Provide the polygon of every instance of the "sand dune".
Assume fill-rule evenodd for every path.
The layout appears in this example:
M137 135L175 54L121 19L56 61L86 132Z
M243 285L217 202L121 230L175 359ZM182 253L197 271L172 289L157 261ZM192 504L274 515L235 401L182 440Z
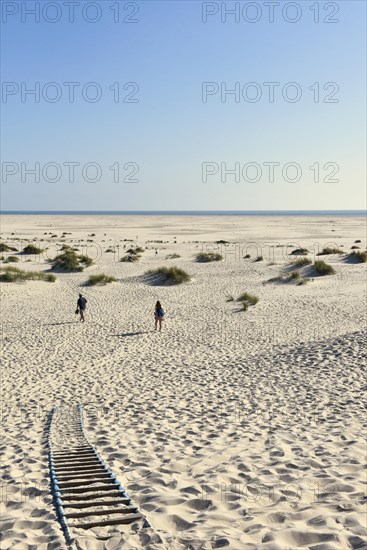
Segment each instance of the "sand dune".
M57 273L57 282L2 283L3 402L2 549L63 549L66 544L52 505L45 441L47 418L53 406L80 402L84 405L86 433L152 524L149 530L109 528L77 533L77 549L210 549L214 548L288 550L366 549L364 407L366 349L365 342L365 264L349 264L340 257L324 258L335 267L336 275L316 278L304 286L264 284L283 271L290 259L284 251L289 243L311 249L317 240L321 248L332 241L348 252L357 238L365 249L364 220L347 218L197 218L4 216L2 242L19 242L36 237L51 248L51 232L60 236L66 230L65 242L78 246L92 238L103 254L95 265L78 274ZM193 276L190 283L171 287L149 286L142 277L144 271L162 265L179 265ZM211 250L219 238L239 245L223 262L201 264L194 261L194 255L204 247ZM121 263L105 249L135 238L146 249L139 263ZM246 290L259 296L259 302L244 313L235 302L226 302L227 293L235 297ZM154 333L153 308L159 298L168 314L162 334ZM116 277L119 281L103 287L82 287L89 275L103 273ZM80 323L74 312L79 290L88 297L86 324ZM44 258L26 262L22 258L21 269L50 269ZM237 251L250 250L252 259L244 261ZM176 260L164 260L170 252L182 256ZM253 262L259 248L265 260Z

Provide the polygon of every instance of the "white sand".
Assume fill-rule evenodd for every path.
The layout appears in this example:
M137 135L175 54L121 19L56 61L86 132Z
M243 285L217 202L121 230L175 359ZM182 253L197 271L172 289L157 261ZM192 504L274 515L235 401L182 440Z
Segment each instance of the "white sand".
M366 323L365 264L349 264L342 257L323 258L336 268L336 275L317 278L305 285L265 283L285 270L292 248L285 249L288 243L308 248L341 245L347 253L357 238L362 251L366 248L365 223L362 218L332 218L295 217L3 216L1 242L24 246L24 239L45 239L41 246L50 246L55 241L60 247L63 230L67 242L94 256L100 249L102 256L95 265L78 274L57 274L57 282L1 283L3 360L3 443L4 456L1 512L4 532L0 549L59 549L66 548L64 539L52 505L44 439L48 415L54 405L84 403L86 433L154 527L142 535L133 528L78 533L78 546L85 549L154 548L187 549L231 548L284 550L305 547L313 550L367 549L363 502L365 504L365 448L363 440L366 426L363 414L362 387L365 386L365 344L363 335ZM179 265L193 276L191 283L173 287L150 286L140 276L149 269L160 265ZM194 261L194 255L220 238L237 244L223 262L202 265ZM117 255L103 252L122 240L138 238L138 245L148 248L139 263L119 263ZM258 304L243 313L235 302L226 302L227 293L236 297L245 290L260 297ZM119 281L103 287L81 288L90 274L104 273L115 276ZM153 308L159 298L168 316L162 334L153 332ZM85 324L80 323L74 313L78 292L82 290L89 301ZM43 257L16 264L25 269L44 270L50 268ZM262 263L241 259L247 253L264 256ZM178 253L182 258L165 260L166 254ZM51 258L55 255L56 243L47 251ZM148 240L163 240L169 242L156 245ZM244 247L245 243L256 243L257 248Z

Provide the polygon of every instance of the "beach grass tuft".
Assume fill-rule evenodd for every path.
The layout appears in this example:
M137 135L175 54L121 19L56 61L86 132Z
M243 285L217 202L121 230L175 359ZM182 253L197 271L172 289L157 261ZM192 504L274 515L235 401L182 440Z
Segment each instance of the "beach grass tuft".
M19 258L16 256L8 256L6 260L7 263L15 263L19 262Z
M319 261L315 261L314 266L316 271L318 275L323 276L328 275L335 274L335 271L333 267L322 260L317 260Z
M161 267L157 269L146 271L145 275L149 276L156 280L158 280L160 284L173 284L175 285L184 283L190 281L191 277L186 271L175 266L170 267Z
M250 305L253 306L257 304L259 300L257 296L244 292L237 298L236 302L241 302L244 307L244 310L247 310Z
M365 252L358 251L356 252L354 251L348 255L348 258L357 263L366 263L367 259L367 253Z
M91 275L88 280L86 284L89 286L100 285L105 285L112 282L117 282L117 279L111 276L106 275L102 273L102 274L95 275Z
M0 253L5 252L17 252L17 249L13 247L7 245L7 244L0 242Z
M120 262L136 262L140 260L141 256L140 254L129 254L121 258Z
M305 248L300 248L293 250L291 253L291 255L307 255L309 252L309 250Z
M290 264L296 267L301 268L312 264L312 263L311 259L304 257L302 258L298 258L300 259L296 260Z
M28 244L23 250L23 254L35 254L33 255L41 254L43 251L43 249L42 249L37 246L32 244Z
M317 254L318 256L325 255L343 254L343 250L336 248L327 247Z
M93 261L90 257L83 255L78 255L72 248L66 249L52 260L53 265L52 268L54 270L58 270L68 272L78 272L83 271L84 267L88 267L92 265Z
M56 282L56 277L52 274L43 272L23 271L18 268L14 266L10 266L0 269L0 282L24 282L28 280L39 280L49 282Z
M203 252L196 255L196 261L199 262L204 263L211 262L222 261L223 259L222 255L218 253L208 252Z

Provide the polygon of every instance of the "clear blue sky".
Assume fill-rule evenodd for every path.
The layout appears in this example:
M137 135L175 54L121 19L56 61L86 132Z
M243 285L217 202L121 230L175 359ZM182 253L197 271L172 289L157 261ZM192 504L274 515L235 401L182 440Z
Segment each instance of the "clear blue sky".
M91 23L83 19L81 8L90 2L81 1L75 7L75 21L70 24L68 8L61 0L56 0L61 7L61 20L52 24L44 19L57 17L51 5L36 24L33 16L20 12L10 15L16 2L3 2L2 49L2 156L3 170L1 188L2 210L173 210L356 209L365 208L365 67L366 3L362 1L320 2L320 23L314 23L315 13L309 9L315 2L299 1L303 13L297 23L288 23L281 15L286 1L275 7L275 22L270 24L268 10L262 1L257 2L260 21L250 24L242 15L238 24L231 15L221 23L220 3L210 2L205 9L201 1L138 1L139 12L133 16L134 3L105 0L96 3L102 12L100 21ZM223 103L219 92L202 101L202 82L224 83L229 89L256 81L263 95L256 104L229 95ZM134 89L122 90L124 83L135 82L139 87L134 103L115 103L113 92L108 88L116 82L120 83L122 98ZM89 82L97 82L103 96L96 104L84 100L80 89ZM51 104L42 98L42 89L49 82L56 82L63 93L60 101ZM297 162L303 172L299 182L286 182L281 174L284 164ZM302 91L302 99L294 103L284 100L281 90L288 82L296 82ZM102 173L100 181L92 183L83 179L82 168L88 162L99 163ZM263 169L260 181L243 181L242 167L249 163L257 163ZM62 167L60 182L45 181L41 169L53 161ZM31 88L40 83L41 95L39 104L30 95L22 103L21 87ZM221 181L221 162L230 169L240 162L240 182L232 175ZM74 103L70 103L65 82L79 82ZM264 82L278 82L274 103L270 103ZM325 163L335 163L340 168L334 183L322 181L334 167ZM40 163L40 182L23 170ZM278 162L274 181L269 181L269 170L263 162ZM203 162L212 162L211 169L216 172L203 181ZM75 182L69 182L68 162L81 163L75 169ZM320 83L320 102L314 103L314 92L308 88L316 82ZM120 163L120 181L115 184L110 166ZM123 178L133 171L136 164L139 168L133 182L122 182ZM219 12L202 21L202 9L215 10L218 5ZM308 168L320 164L320 182L316 184L314 172ZM323 91L323 85L329 82L336 82L340 90L333 96L334 85ZM120 21L115 24L113 6L120 6ZM85 14L91 19L97 13L92 5ZM48 87L45 92L51 99L57 88ZM56 172L50 167L45 178L50 180ZM337 99L338 103L323 103L327 96ZM297 14L291 7L285 17L294 18ZM338 23L323 23L326 17L338 19ZM36 2L17 2L31 9ZM122 22L122 17L139 20L135 23ZM249 180L255 177L255 169L249 167ZM90 167L87 177L94 178L95 171ZM296 175L291 166L287 174L291 178ZM249 98L256 89L252 87L247 89ZM257 15L249 9L247 19ZM332 15L333 5L338 7L338 13ZM225 2L229 9L236 2ZM241 10L247 2L239 2Z

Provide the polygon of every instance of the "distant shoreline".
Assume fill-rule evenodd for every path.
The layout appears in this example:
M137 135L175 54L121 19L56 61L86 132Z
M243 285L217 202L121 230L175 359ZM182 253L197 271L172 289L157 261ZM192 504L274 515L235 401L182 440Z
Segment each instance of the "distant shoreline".
M231 211L141 211L10 211L0 211L0 215L60 215L71 216L104 215L109 216L113 215L124 216L155 216L159 215L164 216L340 216L367 216L367 210L285 210Z

